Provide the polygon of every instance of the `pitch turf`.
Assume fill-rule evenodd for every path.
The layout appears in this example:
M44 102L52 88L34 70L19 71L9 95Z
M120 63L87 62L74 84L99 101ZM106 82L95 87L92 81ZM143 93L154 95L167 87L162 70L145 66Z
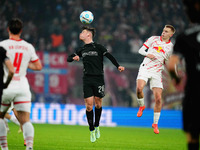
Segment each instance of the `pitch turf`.
M94 150L139 150L186 150L186 141L185 136L182 130L174 129L164 129L160 128L160 134L157 135L153 133L153 129L149 128L141 128L119 127L100 127L101 134L101 138L94 143L91 143L89 137L89 132L88 127L84 126L76 126L60 125L38 124L34 124L35 129L34 150ZM10 131L8 135L8 145L10 150L22 150L26 148L23 145L23 138L22 133L20 134L17 133L18 127L11 123L9 123Z

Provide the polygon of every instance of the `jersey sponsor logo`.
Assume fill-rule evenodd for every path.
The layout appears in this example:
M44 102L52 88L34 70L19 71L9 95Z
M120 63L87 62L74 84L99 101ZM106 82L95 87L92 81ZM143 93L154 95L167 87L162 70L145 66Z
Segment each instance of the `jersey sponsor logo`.
M95 51L91 51L87 52L83 52L82 54L82 57L89 56L98 56L98 53Z
M159 47L153 47L158 53L162 53L165 54L165 52L162 47L158 46Z
M28 48L29 47L18 45L14 45L16 46L10 45L9 48L11 50L17 50L15 49L26 50L27 52Z

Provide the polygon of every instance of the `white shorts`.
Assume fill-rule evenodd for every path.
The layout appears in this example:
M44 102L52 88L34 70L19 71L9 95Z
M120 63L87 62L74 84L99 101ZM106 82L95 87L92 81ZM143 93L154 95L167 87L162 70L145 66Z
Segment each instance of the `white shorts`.
M30 113L31 107L31 93L29 89L5 89L4 91L3 89L2 102L0 110L2 112L6 112L11 105L12 101L14 105L14 107L17 111L21 111L28 112Z
M141 65L139 69L139 72L136 80L141 79L145 81L147 83L149 79L150 83L150 88L152 91L152 88L157 87L157 88L161 88L163 89L162 77L162 73L158 72L160 73L154 72L150 72L146 69L147 68Z

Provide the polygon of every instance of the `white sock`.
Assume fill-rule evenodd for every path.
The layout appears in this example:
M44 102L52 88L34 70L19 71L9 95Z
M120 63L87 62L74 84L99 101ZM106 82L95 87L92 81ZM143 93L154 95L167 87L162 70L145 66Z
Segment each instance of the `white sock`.
M158 121L160 117L160 112L154 112L154 124L158 124Z
M0 142L1 150L8 150L7 139L7 135L6 126L4 120L0 118Z
M32 148L33 146L34 131L34 128L32 124L30 123L32 122L27 122L22 126L24 135L26 142L26 148Z
M138 101L139 106L144 106L144 98L139 98L141 99L137 98L137 103Z
M6 127L7 133L11 131L10 130L8 125L8 121L5 117L4 120L4 122Z
M20 126L20 124L16 117L13 115L12 115L10 119L10 121L11 121L17 125Z

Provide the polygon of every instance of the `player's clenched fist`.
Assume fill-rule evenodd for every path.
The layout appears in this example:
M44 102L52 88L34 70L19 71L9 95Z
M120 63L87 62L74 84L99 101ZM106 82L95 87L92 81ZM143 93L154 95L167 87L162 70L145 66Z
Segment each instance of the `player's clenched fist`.
M79 61L80 60L79 56L75 56L74 55L73 60Z
M119 65L118 70L121 72L125 70L125 67L121 66L120 67Z

